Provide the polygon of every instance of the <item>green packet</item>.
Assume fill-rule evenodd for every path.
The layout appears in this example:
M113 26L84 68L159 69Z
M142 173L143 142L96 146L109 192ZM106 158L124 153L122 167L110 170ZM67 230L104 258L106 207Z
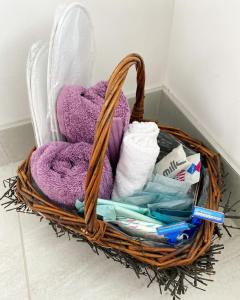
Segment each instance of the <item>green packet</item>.
M152 223L157 224L160 226L167 224L170 224L181 221L184 219L177 216L173 216L152 211L148 208L146 208L134 205L123 203L102 199L98 199L97 204L96 213L103 218L103 220L107 222L112 221L118 220L121 218L130 218L138 220ZM84 210L84 202L77 200L75 205L79 213L83 214Z

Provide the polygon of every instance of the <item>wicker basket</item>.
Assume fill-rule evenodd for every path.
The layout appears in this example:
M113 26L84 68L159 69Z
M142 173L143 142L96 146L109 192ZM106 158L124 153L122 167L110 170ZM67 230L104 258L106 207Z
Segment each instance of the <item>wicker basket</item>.
M211 245L214 232L215 225L205 220L194 240L178 248L170 247L152 247L133 238L132 239L98 218L96 214L96 203L98 196L99 186L103 167L103 163L109 139L114 111L117 105L120 95L121 90L129 69L135 64L137 72L137 79L136 102L132 111L131 120L144 121L143 117L145 73L143 60L138 54L130 54L123 59L118 65L110 77L103 107L97 123L96 133L90 162L85 185L86 190L85 195L85 210L84 217L80 217L77 213L71 213L60 208L50 202L39 193L33 185L30 172L29 162L31 154L18 169L18 175L16 185L16 193L18 203L23 203L35 213L46 218L55 226L55 231L57 227L72 234L77 237L81 237L93 247L104 250L107 253L116 253L135 262L156 270L174 268L193 264L208 251ZM218 210L221 195L220 186L220 163L219 156L200 142L178 129L166 126L162 126L156 122L160 129L173 135L201 154L207 166L210 180L210 185L208 199L206 206L210 209Z

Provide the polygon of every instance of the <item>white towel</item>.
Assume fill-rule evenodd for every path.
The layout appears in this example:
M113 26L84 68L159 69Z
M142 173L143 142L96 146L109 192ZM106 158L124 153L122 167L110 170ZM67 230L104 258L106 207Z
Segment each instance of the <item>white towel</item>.
M117 167L116 174L112 196L112 200L121 197L129 196L135 193L142 190L148 179L151 177L160 149L157 142L157 137L159 133L159 127L153 122L137 122L135 121L129 125L128 129L124 135L121 147L120 158Z

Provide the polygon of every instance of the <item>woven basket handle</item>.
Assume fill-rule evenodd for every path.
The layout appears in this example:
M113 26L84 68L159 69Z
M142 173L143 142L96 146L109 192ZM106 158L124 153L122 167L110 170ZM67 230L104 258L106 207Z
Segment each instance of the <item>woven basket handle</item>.
M128 72L131 66L136 65L137 75L137 80L136 101L133 110L132 109L131 121L137 120L142 122L144 110L144 97L145 75L144 63L141 57L136 54L130 54L123 59L117 66L113 72L108 82L108 85L105 97L105 101L101 112L97 122L95 138L94 140L92 153L85 183L85 209L84 213L85 221L89 233L93 234L99 231L100 222L97 220L96 211L96 206L103 167L104 159L107 148L110 135L114 111L116 109L121 93L122 87Z

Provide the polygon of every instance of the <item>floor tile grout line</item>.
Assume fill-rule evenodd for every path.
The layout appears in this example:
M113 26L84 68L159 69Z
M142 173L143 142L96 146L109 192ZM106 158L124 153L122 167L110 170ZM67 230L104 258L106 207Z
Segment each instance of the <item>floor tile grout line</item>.
M26 284L27 286L28 300L31 300L30 286L28 270L27 264L27 260L26 255L24 243L23 232L22 228L21 219L19 213L17 213L18 217L19 228L20 234L21 243L23 259L25 275Z

